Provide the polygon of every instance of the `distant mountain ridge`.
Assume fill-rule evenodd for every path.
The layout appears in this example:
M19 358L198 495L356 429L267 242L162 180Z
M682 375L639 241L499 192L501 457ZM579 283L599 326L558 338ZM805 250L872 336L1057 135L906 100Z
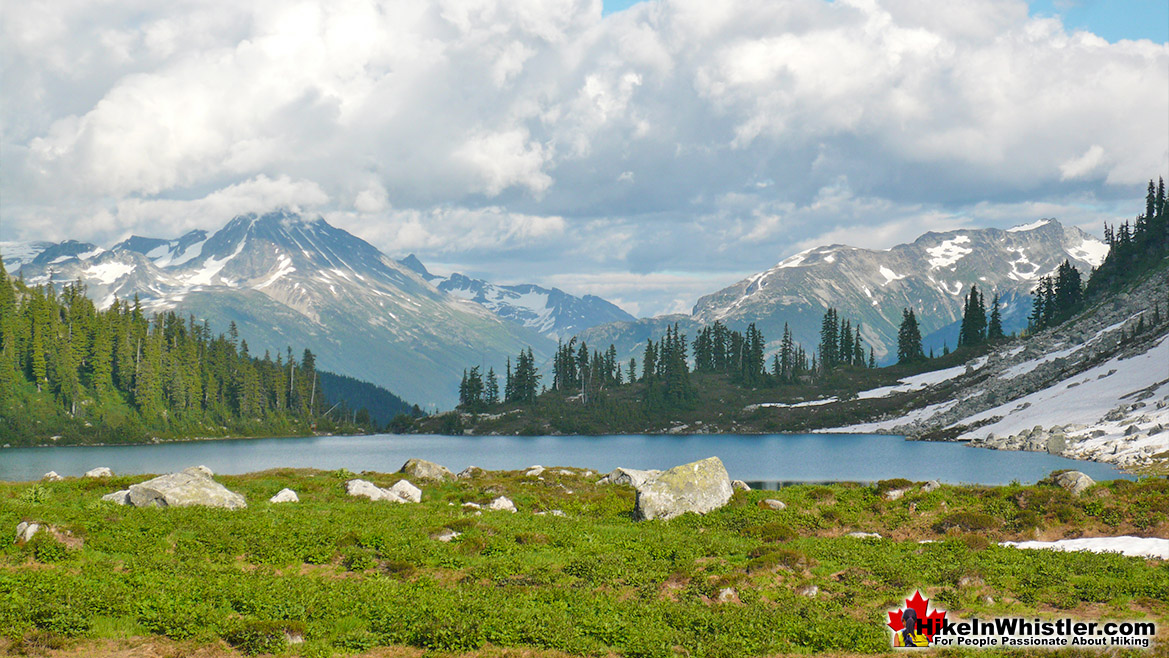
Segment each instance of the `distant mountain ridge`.
M566 339L587 328L612 322L634 321L636 318L608 301L593 295L575 296L556 288L546 288L533 284L520 284L510 285L496 284L457 273L444 277L430 273L413 253L398 262L414 271L444 292L482 305L501 317L532 329L553 340Z
M773 267L699 299L689 315L669 317L685 331L720 321L739 330L754 322L769 341L769 352L777 349L785 321L791 328L795 339L811 351L818 343L821 318L828 307L836 308L840 317L860 323L862 337L883 363L893 358L902 308L915 308L927 345L941 351L944 342L955 348L956 327L961 319L963 296L972 284L982 289L988 306L996 292L1000 294L1005 329L1009 332L1024 328L1030 307L1030 292L1041 276L1051 273L1067 258L1085 275L1103 260L1108 245L1075 227L1065 227L1052 218L1009 229L968 229L926 233L913 242L878 251L837 244L809 249L785 259ZM655 337L653 327L665 328L660 319L650 318L620 325L595 327L580 334L590 344L616 343L621 354L637 355L647 336Z

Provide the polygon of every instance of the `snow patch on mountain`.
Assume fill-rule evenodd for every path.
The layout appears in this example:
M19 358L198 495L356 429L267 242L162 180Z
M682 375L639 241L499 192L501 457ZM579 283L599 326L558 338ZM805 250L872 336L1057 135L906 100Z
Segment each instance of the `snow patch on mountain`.
M1053 221L1052 219L1045 218L1026 224L1017 226L1007 229L1007 232L1012 233L1031 231L1042 227Z
M134 270L133 264L118 261L110 261L93 265L85 270L86 276L90 277L105 285L110 285Z
M959 246L970 242L969 236L961 235L949 240L943 241L939 246L925 249L930 257L929 261L931 270L952 266L964 257L974 252L971 248Z

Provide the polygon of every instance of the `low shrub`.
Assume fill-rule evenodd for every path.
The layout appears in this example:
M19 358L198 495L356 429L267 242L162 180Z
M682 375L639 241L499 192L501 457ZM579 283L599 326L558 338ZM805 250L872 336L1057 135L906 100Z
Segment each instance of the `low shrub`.
M999 527L1000 521L987 514L979 512L962 511L949 514L934 524L933 528L935 532L944 533L948 530L955 529L971 532L984 531Z

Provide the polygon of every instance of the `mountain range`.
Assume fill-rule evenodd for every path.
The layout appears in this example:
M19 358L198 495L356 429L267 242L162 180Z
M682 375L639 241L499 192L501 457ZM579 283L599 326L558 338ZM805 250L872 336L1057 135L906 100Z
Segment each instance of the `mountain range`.
M821 320L826 308L836 308L839 316L860 324L862 338L873 349L878 362L887 363L895 358L897 335L903 308L914 308L922 329L925 349L941 352L946 344L954 349L964 301L971 285L979 286L989 307L995 293L1000 295L1000 310L1007 333L1026 327L1032 292L1040 277L1052 273L1066 258L1085 275L1101 263L1108 249L1105 243L1077 228L1064 226L1052 218L1009 229L970 229L926 233L913 242L879 251L838 244L813 248L788 257L771 268L699 299L689 314L679 314L595 327L580 334L590 345L614 343L624 357L639 356L646 339L661 336L666 325L675 323L692 337L696 328L718 321L739 330L754 322L768 340L768 352L776 351L786 322L796 339L810 351L818 345Z
M207 319L220 331L233 322L254 353L304 344L317 353L320 367L381 385L416 403L446 408L453 405L463 368L478 364L502 371L507 358L530 346L543 364L557 342L576 335L598 349L615 343L622 358L639 357L647 338L657 339L674 323L692 338L700 327L718 320L737 330L755 322L775 351L785 322L808 350L816 347L822 314L830 306L855 323L881 363L892 359L902 308L916 309L927 350L955 346L963 299L971 283L980 287L988 301L997 292L1007 332L1025 327L1032 287L1067 258L1085 274L1101 262L1108 246L1088 234L1050 218L1010 229L967 229L923 235L913 242L878 251L842 245L818 246L785 259L773 267L699 299L690 313L637 319L602 298L528 284L503 285L457 273L444 276L431 273L414 254L397 261L366 242L324 221L285 211L237 216L216 232L196 230L174 239L133 236L107 249L77 241L0 243L5 266L32 284L83 281L98 306L137 296L146 311L173 309Z

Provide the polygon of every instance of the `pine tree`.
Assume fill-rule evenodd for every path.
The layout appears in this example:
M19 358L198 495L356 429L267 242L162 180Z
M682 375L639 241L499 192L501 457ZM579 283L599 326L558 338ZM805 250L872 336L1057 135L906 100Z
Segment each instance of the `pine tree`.
M992 301L992 307L990 317L987 328L987 341L992 342L1001 340L1005 337L1002 325L1000 309L1000 302L998 293L996 292Z
M914 313L911 309L905 308L903 312L903 318L899 328L898 341L898 362L902 364L922 360L924 356L920 332Z

